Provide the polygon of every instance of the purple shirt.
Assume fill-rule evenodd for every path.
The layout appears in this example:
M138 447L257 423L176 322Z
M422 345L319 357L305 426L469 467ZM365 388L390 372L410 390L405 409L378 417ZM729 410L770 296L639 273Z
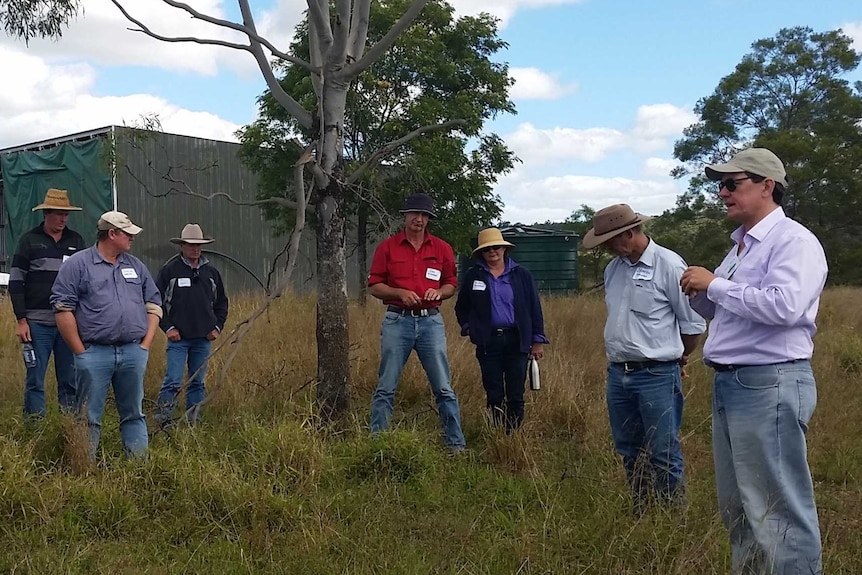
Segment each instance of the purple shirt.
M479 262L484 269L489 272L488 281L488 286L491 303L491 324L492 328L507 328L516 326L514 311L514 298L509 276L510 271L519 265L508 257L505 262L505 268L503 273L496 279L484 261Z
M815 319L828 270L824 252L818 239L802 225L787 217L779 206L746 233L742 226L731 235L735 245L715 272L718 277L710 283L707 291L690 300L692 308L706 318L712 320L704 347L704 359L720 364L765 365L800 359L810 359L813 353L813 336L816 331ZM744 240L745 248L737 256L739 243Z

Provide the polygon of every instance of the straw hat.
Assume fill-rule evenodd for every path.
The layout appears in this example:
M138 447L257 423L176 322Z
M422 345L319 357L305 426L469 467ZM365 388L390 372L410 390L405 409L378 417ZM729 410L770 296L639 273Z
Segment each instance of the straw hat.
M582 248L591 249L628 230L634 228L651 219L651 217L635 213L628 204L617 204L602 209L595 213L593 220L594 227L587 232L582 241Z
M70 203L67 191L53 188L49 188L45 197L44 202L32 208L32 211L43 210L81 211L82 207L72 206Z
M182 230L180 237L171 238L171 243L180 244L184 243L189 244L208 244L213 242L214 238L205 237L199 224L194 224L190 223L185 225Z
M478 237L478 247L472 251L472 256L474 256L486 247L503 246L514 248L516 245L504 240L501 231L497 228L488 228L479 232Z

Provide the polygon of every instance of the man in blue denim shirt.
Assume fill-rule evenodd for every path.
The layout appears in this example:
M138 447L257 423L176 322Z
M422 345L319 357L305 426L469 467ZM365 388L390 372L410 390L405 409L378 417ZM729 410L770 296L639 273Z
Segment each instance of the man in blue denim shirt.
M604 274L608 316L604 334L608 366L607 400L611 427L617 452L622 456L634 500L635 512L640 514L655 494L662 503L685 504L685 483L684 466L679 437L683 413L682 371L706 327L705 321L693 311L679 288L679 280L687 265L679 255L657 244L644 234L640 226L650 218L635 213L628 205L618 204L595 213L594 226L585 236L581 245L588 250L604 243L617 257L609 263Z
M125 451L133 456L143 454L148 448L147 427L142 407L143 397L143 380L150 348L162 314L160 294L150 273L141 261L127 253L141 228L133 224L125 213L111 211L103 214L98 221L97 244L72 256L61 269L54 284L50 301L55 309L58 329L75 356L75 362L79 409L85 409L90 432L90 456L94 459L99 443L102 417L109 387L113 385L115 399L120 418L120 430Z

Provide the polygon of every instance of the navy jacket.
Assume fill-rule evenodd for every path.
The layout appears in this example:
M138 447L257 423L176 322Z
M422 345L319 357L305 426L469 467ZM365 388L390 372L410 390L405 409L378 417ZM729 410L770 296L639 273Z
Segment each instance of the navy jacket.
M463 336L468 329L471 341L478 346L484 345L490 340L492 331L491 320L491 301L490 290L472 290L473 282L479 280L489 284L491 280L491 273L477 263L467 270L456 301L455 310L457 319L462 329ZM544 321L538 291L532 275L528 270L516 264L509 273L514 302L514 314L520 337L520 351L529 354L533 341L547 342L544 332Z

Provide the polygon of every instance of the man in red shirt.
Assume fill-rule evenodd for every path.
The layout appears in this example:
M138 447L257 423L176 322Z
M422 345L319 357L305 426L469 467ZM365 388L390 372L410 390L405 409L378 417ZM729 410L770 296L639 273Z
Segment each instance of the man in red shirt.
M401 211L405 220L404 230L382 242L375 252L368 280L371 294L382 300L387 307L381 331L381 355L378 386L373 396L371 411L371 431L376 433L388 428L392 413L394 396L402 370L411 352L414 348L428 377L435 398L446 445L454 451L464 450L465 442L461 428L459 403L451 385L444 323L439 307L442 301L453 296L457 285L456 269L453 250L449 244L426 231L429 220L435 216L433 200L423 192L408 196Z

